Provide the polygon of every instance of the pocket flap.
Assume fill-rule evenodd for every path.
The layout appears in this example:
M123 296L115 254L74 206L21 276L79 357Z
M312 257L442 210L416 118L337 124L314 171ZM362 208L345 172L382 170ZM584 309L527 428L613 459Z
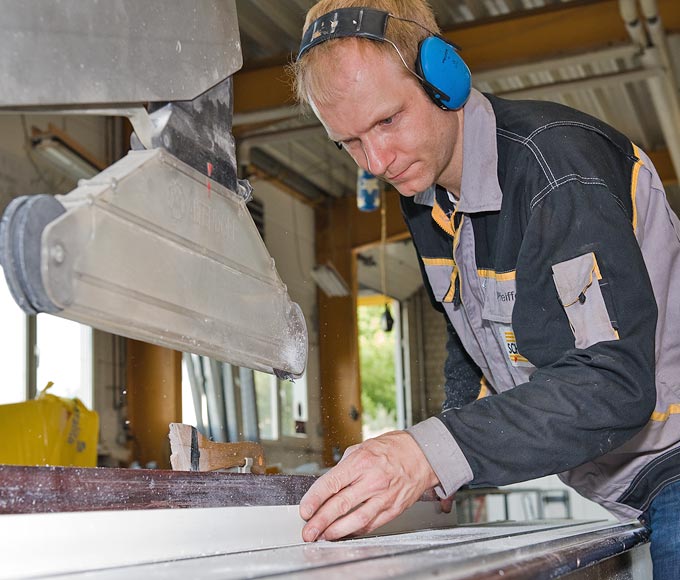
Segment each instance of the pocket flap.
M451 286L451 276L454 267L454 263L452 259L438 259L424 258L425 270L436 301L442 302L447 294Z
M597 262L595 254L591 252L552 266L553 278L558 294L574 335L576 348L586 348L599 342L618 339L618 333L613 326L600 286L601 275Z
M596 266L595 256L593 252L576 257L570 260L553 265L552 269L553 273L553 277L563 306L567 307L577 301L581 296L598 278L598 274L599 270Z

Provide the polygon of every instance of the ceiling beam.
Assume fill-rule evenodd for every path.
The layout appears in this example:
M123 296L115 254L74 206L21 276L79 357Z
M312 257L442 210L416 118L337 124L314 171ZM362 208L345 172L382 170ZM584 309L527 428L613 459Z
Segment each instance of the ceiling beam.
M556 5L540 9L525 11L500 18L488 19L459 26L443 32L445 37L463 47L463 55L473 73L500 67L513 66L574 54L584 54L616 45L626 44L630 41L618 9L618 0L589 0ZM285 64L241 71L234 75L234 114L242 114L294 105L295 101ZM671 32L680 32L680 2L676 0L659 0L659 9L665 30Z

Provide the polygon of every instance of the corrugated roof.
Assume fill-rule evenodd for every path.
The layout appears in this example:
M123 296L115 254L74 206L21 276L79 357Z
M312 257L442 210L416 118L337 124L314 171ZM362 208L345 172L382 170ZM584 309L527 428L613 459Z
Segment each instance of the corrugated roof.
M618 128L646 151L668 150L662 125L670 122L667 114L659 110L650 91L650 78L660 78L661 68L641 61L640 50L630 42L579 55L562 56L489 71L473 72L473 84L480 90L515 98L536 98L557 101L592 114ZM277 134L277 139L258 141L257 148L282 166L301 175L326 195L339 196L354 192L357 171L351 159L328 141L322 128L298 131L297 128L315 123L313 116L306 115L259 125L257 130L249 131L246 136L260 133ZM305 13L315 0L236 0L244 58L244 68L248 69L268 63L286 61L297 50ZM455 31L457 27L500 17L511 18L553 6L594 4L576 0L430 0L442 29ZM680 39L678 35L669 35L668 40L673 66L678 69L680 61ZM676 188L670 188L671 194L676 195Z

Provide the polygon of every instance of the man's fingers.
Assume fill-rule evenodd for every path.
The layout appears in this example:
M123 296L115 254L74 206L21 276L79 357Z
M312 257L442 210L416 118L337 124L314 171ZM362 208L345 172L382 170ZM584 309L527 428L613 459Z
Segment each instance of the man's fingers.
M312 484L300 503L300 514L303 519L308 520L332 497L348 487L358 483L362 483L354 493L357 500L353 507L357 505L369 497L370 493L363 482L367 470L372 464L373 456L357 445L331 470L322 476ZM380 486L386 486L388 482L381 472L380 477L370 477L370 485L374 495Z
M384 525L390 522L410 506L405 506L398 510L393 508L385 510L378 509L376 516L371 521L368 525L351 533L354 535L364 535L372 532Z
M362 486L349 486L344 489L326 501L314 514L309 520L303 529L303 541L313 541L322 535L327 539L335 539L342 536L332 534L332 538L328 536L328 529L333 527L337 521L354 513L353 509L359 512L361 504L370 498L372 494L369 488ZM361 513L356 519L361 519ZM374 500L373 503L379 503ZM353 517L350 521L354 521Z
M354 478L349 476L349 471L337 467L322 476L313 483L303 497L300 503L300 515L305 520L309 520L328 499L343 489L352 482Z
M386 516L384 511L384 506L380 500L374 498L367 501L343 517L336 520L322 533L321 538L328 540L336 540L347 536L367 533L373 530L381 524L376 522L384 520L385 523L390 520L392 516Z

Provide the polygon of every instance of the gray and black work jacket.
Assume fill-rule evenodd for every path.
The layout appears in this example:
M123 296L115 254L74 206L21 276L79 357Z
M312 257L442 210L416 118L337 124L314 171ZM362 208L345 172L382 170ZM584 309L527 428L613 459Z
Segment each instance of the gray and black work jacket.
M440 480L439 495L449 495L465 484L473 486L502 485L557 473L568 484L624 520L641 514L664 485L680 478L680 223L668 205L662 184L649 158L621 134L597 119L555 103L505 100L474 91L464 109L462 186L458 201L438 186L402 202L402 209L415 244L429 292L456 332L450 338L447 391L451 404L440 414L410 428ZM475 398L480 389L477 366L492 396Z

